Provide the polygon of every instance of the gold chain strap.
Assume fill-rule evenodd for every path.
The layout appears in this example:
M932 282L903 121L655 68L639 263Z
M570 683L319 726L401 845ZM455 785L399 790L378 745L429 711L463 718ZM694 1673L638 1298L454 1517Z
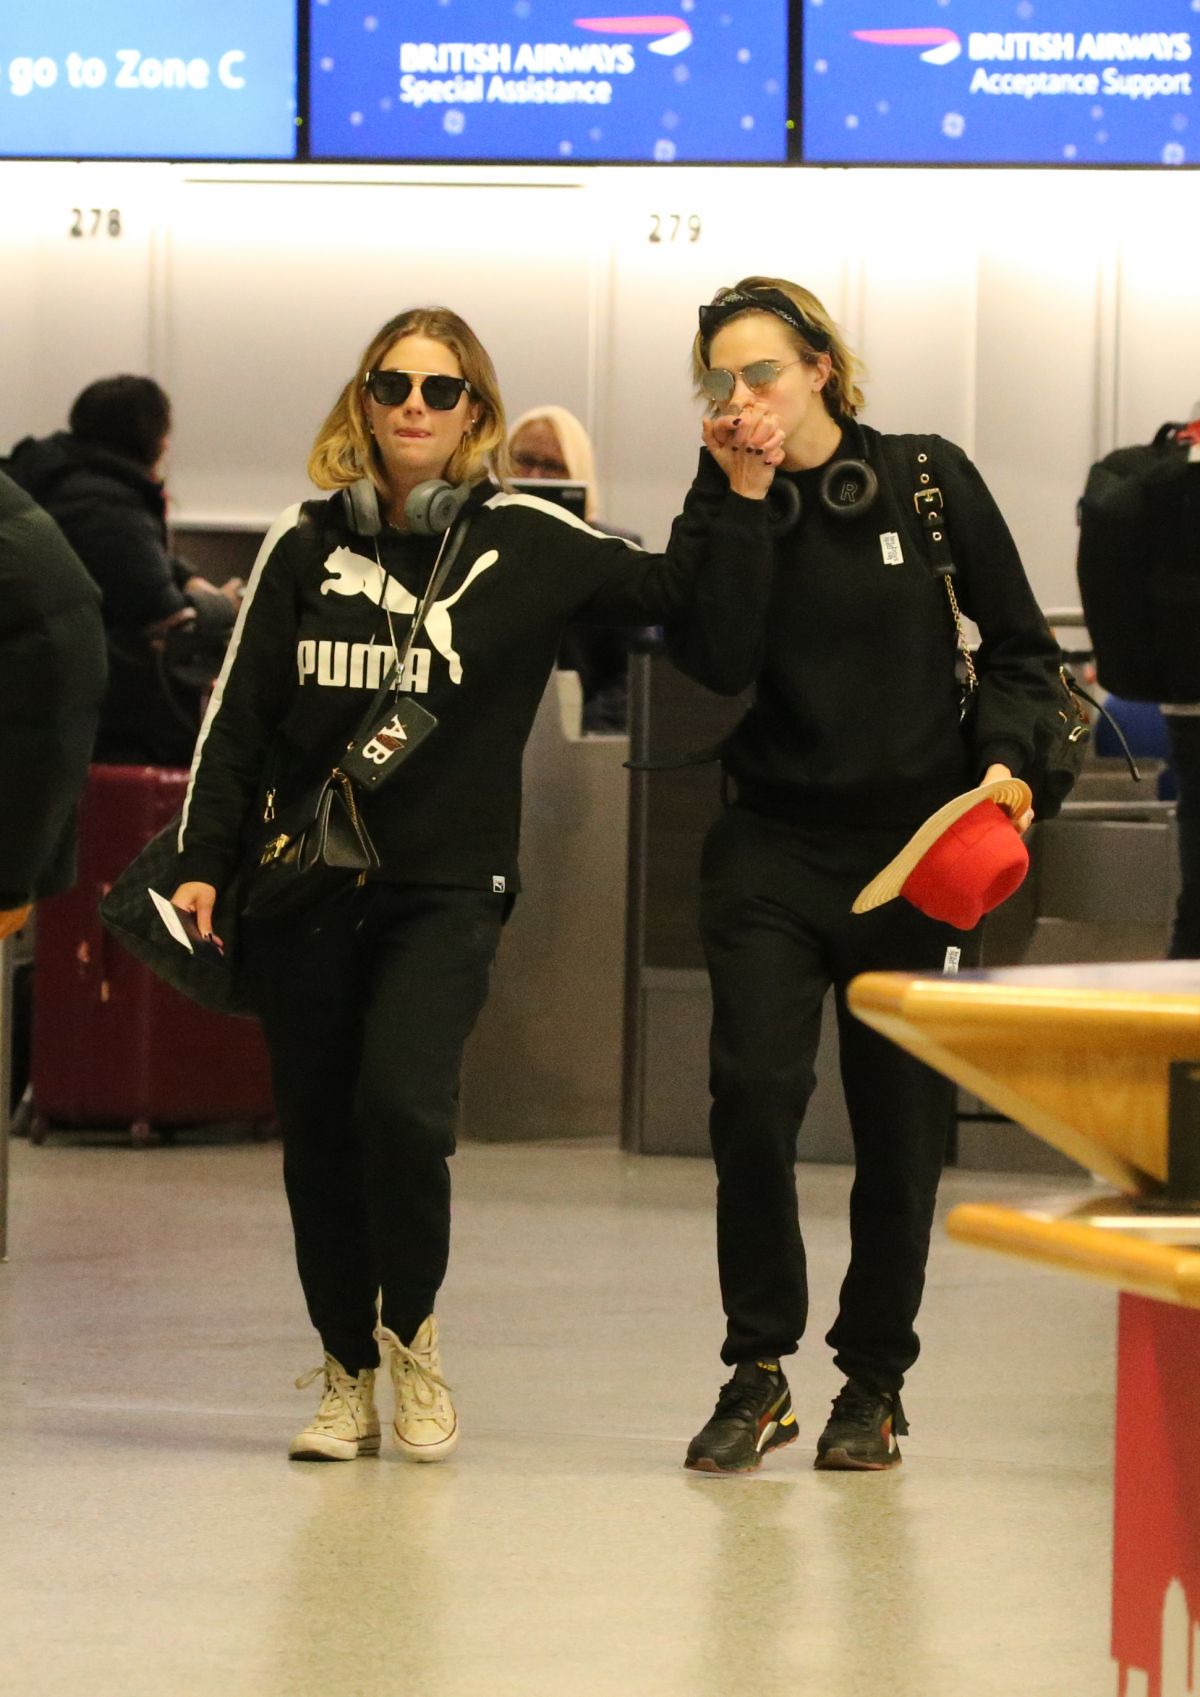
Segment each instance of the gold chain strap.
M357 806L355 787L351 779L336 767L331 775L337 784L357 835L362 836L363 828Z
M960 610L950 576L944 576L943 580L949 600L955 625L958 649L962 657L967 677L967 695L974 693L978 688L978 678L973 657L965 637Z

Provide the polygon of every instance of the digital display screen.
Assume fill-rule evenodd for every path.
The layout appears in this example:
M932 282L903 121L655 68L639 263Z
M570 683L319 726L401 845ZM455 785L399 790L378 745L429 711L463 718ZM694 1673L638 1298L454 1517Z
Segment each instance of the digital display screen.
M1193 0L803 0L802 157L812 163L1183 165L1200 163L1200 63L1200 6Z
M75 0L9 0L0 23L0 157L84 159L292 159L296 151L296 0Z
M607 0L311 0L309 147L313 159L694 162L778 162L787 158L787 0L676 0L673 11L636 6L621 13Z

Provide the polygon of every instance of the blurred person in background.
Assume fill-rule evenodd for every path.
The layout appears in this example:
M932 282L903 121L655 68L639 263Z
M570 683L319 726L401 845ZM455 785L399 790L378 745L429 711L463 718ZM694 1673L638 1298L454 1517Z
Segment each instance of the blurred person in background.
M16 483L0 473L0 941L14 934L28 920L34 900L67 890L75 879L76 806L83 790L105 684L105 649L99 592L55 524Z
M566 408L553 404L537 406L520 415L511 426L509 449L515 475L520 479L552 479L581 484L586 489L584 518L594 529L641 545L642 537L600 521L594 449L582 422ZM630 643L643 632L598 625L575 624L565 629L557 661L558 670L578 672L583 692L582 730L586 734L622 734L627 730L628 658Z
M6 468L10 476L51 515L100 590L110 676L93 758L111 764L189 765L204 706L235 619L241 584L236 578L219 590L169 552L162 467L171 428L171 402L158 384L147 376L121 375L88 384L71 406L68 429L39 440L29 436L16 445Z

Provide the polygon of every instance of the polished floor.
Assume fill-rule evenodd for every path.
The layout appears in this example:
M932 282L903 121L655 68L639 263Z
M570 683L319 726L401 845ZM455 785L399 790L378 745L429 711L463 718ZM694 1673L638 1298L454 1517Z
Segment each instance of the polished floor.
M285 1443L313 1404L291 1381L319 1359L294 1286L276 1146L221 1142L145 1150L60 1140L13 1146L10 1258L0 1275L0 1692L98 1697L714 1697L773 1691L806 1697L1104 1697L1116 1689L1108 1654L1114 1303L1103 1290L956 1247L938 1234L923 1322L926 1353L911 1377L905 1465L888 1476L816 1474L811 1447L837 1383L822 1343L844 1257L845 1170L801 1168L818 1321L789 1372L804 1439L745 1480L690 1476L679 1464L720 1383L709 1169L702 1161L630 1158L602 1145L464 1146L456 1160L455 1252L439 1313L465 1435L456 1457L441 1467L416 1467L391 1454L342 1466L288 1464ZM961 1174L947 1180L943 1200L1029 1193L1039 1181Z

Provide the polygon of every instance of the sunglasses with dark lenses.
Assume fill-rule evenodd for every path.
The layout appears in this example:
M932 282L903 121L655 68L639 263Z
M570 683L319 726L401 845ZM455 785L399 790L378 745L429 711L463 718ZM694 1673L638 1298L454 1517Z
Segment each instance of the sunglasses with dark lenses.
M798 359L786 362L764 359L752 363L738 372L717 368L706 370L700 378L700 389L708 400L719 406L727 404L733 396L739 375L751 393L760 394L773 387L783 370L802 361Z
M400 405L407 401L415 384L425 405L432 410L448 411L454 408L463 394L471 392L471 385L467 379L448 375L387 369L373 369L366 374L364 385L375 401L384 406Z

